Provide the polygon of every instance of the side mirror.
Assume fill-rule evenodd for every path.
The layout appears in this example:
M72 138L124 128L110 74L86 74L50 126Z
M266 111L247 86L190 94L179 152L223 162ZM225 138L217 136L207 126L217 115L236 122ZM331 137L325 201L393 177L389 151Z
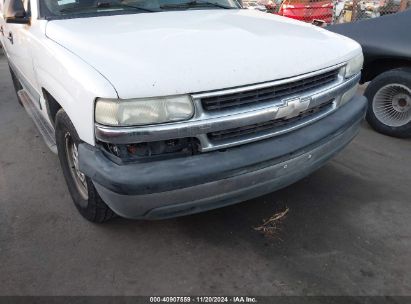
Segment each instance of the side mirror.
M23 24L29 24L30 22L30 16L26 11L23 5L23 4L22 0L11 0L10 2L8 11L5 19L6 23Z
M6 23L21 24L29 24L30 22L30 17L28 16L27 15L25 11L18 11L12 16L6 17Z

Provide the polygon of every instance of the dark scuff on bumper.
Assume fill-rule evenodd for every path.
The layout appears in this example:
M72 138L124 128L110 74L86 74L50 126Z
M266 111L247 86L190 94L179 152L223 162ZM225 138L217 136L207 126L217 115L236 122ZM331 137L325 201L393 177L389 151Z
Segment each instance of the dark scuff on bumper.
M367 102L364 97L356 96L352 100L330 115L310 125L284 135L228 149L224 151L216 151L183 158L178 158L153 162L118 165L107 158L102 151L87 144L80 144L79 149L80 170L91 178L103 200L117 213L123 217L137 219L160 219L180 216L204 211L233 204L269 193L296 182L319 168L348 144L358 132L366 111Z

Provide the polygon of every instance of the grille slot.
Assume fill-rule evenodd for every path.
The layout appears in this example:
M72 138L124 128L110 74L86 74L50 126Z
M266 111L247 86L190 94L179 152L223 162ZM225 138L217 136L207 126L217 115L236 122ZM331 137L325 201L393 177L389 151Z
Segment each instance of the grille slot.
M317 117L331 109L332 109L334 99L315 107L308 109L297 116L289 119L278 119L255 124L236 128L230 129L209 133L207 134L209 139L210 140L215 143L228 140L232 140L239 137L244 137L248 136L252 137L261 134L268 131L279 130L282 126L292 127L304 122L306 119L310 120L314 117Z
M258 105L270 102L274 99L282 99L299 93L317 89L332 83L338 79L339 69L335 69L321 74L292 82L265 88L257 89L248 91L210 97L205 97L201 99L203 110L211 112L243 107L252 104L258 104Z

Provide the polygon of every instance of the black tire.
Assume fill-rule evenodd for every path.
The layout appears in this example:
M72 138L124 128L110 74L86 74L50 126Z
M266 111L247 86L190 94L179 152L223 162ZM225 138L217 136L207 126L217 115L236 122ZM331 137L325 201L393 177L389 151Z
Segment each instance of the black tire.
M62 108L56 113L56 141L60 163L69 191L75 205L82 216L88 220L95 223L101 223L109 220L115 216L115 213L106 205L97 192L90 178L84 175L86 187L82 189L79 186L74 173L73 174L74 167L70 166L70 159L67 150L69 146L72 147L72 143L77 147L81 141L71 121L66 113Z
M9 68L13 84L17 98L18 101L21 106L23 106L23 104L19 97L17 93L23 88L20 82L17 78L15 74L9 65Z
M411 122L398 126L389 125L387 120L386 123L382 117L381 119L381 114L375 112L375 108L377 108L377 100L376 95L380 90L390 85L394 86L399 85L403 86L411 92L411 68L399 68L401 69L396 69L385 72L376 77L368 86L364 94L367 97L369 105L366 117L369 124L378 132L394 137L405 138L411 137Z

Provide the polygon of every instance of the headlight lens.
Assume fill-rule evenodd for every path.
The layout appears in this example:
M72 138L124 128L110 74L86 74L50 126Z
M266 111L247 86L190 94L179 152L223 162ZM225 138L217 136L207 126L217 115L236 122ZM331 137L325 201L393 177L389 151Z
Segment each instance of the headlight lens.
M341 96L340 106L344 105L346 103L352 99L355 95L358 89L358 84L356 84L356 85L343 94L342 98Z
M188 95L175 96L154 98L147 98L127 100L109 99L98 99L96 103L95 116L96 122L104 125L119 126L145 125L181 121L190 119L194 113L193 103Z
M346 66L345 71L345 77L348 78L353 76L361 71L363 65L364 59L362 52L356 56L349 61Z

